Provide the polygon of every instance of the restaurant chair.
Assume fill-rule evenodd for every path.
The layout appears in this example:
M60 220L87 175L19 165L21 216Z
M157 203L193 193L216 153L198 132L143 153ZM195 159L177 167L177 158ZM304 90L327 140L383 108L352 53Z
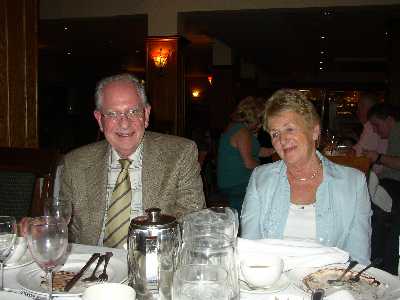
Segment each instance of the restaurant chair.
M42 215L43 211L44 199L53 191L53 183L58 165L61 155L56 150L45 150L25 148L6 148L0 147L0 215L10 215L15 216L17 220L25 216L37 216Z
M370 161L367 157L361 156L343 156L337 155L339 156L325 156L330 160L338 164L347 166L355 168L363 172L368 177L371 166L371 162Z
M367 157L362 156L356 157L358 156L348 156L340 155L334 156L326 155L327 158L333 162L338 164L347 166L355 168L363 172L368 177L371 166L371 162L370 161ZM277 153L272 154L272 159L274 162L281 159Z

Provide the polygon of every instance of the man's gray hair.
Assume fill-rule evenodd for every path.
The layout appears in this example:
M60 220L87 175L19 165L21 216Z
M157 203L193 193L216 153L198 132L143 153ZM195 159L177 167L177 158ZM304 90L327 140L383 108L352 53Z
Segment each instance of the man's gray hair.
M104 78L97 83L95 91L95 100L96 110L100 110L103 100L103 90L106 85L110 83L120 81L124 81L132 83L136 90L140 99L142 100L143 105L147 106L148 104L147 97L145 93L145 89L143 84L138 80L138 78L130 74L126 73L122 74L120 74L111 76Z

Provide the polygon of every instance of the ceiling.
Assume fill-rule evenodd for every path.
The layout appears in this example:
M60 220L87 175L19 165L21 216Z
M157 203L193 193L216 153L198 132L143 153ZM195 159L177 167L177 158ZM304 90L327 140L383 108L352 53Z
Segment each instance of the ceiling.
M189 48L189 61L196 65L195 60L208 61L200 64L205 69L212 65L212 44L215 38L232 48L235 59L239 57L271 74L280 74L297 73L304 74L316 72L386 72L390 55L390 46L392 42L392 29L400 24L400 6L353 7L324 9L318 8L296 9L282 9L259 10L180 13L178 17L180 32L192 42ZM145 58L145 39L147 32L147 17L143 15L102 18L59 20L40 20L39 37L40 55L44 61L51 56L59 62L68 57L80 58L80 64L92 61L96 63L117 62L130 68L144 72Z
M185 33L189 35L199 34L217 38L223 41L243 57L256 64L264 66L268 71L276 72L284 70L306 70L311 67L319 67L321 59L329 67L335 71L346 70L346 64L355 71L364 71L362 64L373 71L386 61L391 35L391 28L396 21L399 26L400 16L400 6L376 6L374 7L340 8L324 9L316 8L280 10L276 9L257 11L223 12L204 12L188 13L183 16ZM321 51L325 52L321 56Z

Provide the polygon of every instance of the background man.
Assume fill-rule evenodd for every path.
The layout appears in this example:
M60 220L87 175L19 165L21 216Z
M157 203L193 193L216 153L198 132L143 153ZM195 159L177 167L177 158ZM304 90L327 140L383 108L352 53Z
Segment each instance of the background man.
M204 204L204 198L199 165L197 161L198 153L195 143L184 138L145 131L148 126L151 107L147 101L144 88L135 77L128 74L122 74L103 79L98 83L95 96L96 108L94 115L101 130L104 134L105 140L76 149L65 156L60 192L61 199L73 202L73 214L70 225L70 238L73 242L114 247L120 247L125 243L131 218L144 214L144 210L151 207L159 207L163 213L179 217L186 213L202 208Z
M378 99L374 94L365 93L367 94L362 94L358 105L356 114L359 120L363 125L363 129L357 144L353 146L357 156L361 156L364 150L375 151L379 153L385 153L387 146L387 138L381 138L374 130L372 125L368 119L368 112L372 106L378 103ZM378 176L382 170L382 166L378 165L374 165L373 170Z
M368 113L368 118L375 132L383 139L388 139L388 145L386 153L380 153L376 151L364 151L364 154L375 164L381 165L383 169L380 175L380 185L385 189L392 199L392 206L391 213L387 214L375 206L372 221L372 259L376 257L383 257L383 263L382 268L394 274L398 274L400 221L399 215L400 193L400 122L398 122L398 108L392 106L388 104L381 103L373 106Z

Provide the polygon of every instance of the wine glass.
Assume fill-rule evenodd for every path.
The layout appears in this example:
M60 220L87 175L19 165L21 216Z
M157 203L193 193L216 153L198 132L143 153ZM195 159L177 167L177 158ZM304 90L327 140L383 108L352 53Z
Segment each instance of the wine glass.
M0 291L3 290L4 280L4 263L12 251L13 246L16 238L16 221L14 217L10 216L0 216L0 258L1 278L1 282Z
M47 216L52 216L58 218L64 218L66 224L68 225L70 221L72 213L72 205L70 201L63 201L62 199L58 198L48 197L44 205L44 215Z
M58 218L50 216L44 216L31 219L28 229L28 247L35 261L46 273L48 285L48 300L52 299L52 273L55 268L62 263L65 257L68 244L68 231L67 226L63 218Z

